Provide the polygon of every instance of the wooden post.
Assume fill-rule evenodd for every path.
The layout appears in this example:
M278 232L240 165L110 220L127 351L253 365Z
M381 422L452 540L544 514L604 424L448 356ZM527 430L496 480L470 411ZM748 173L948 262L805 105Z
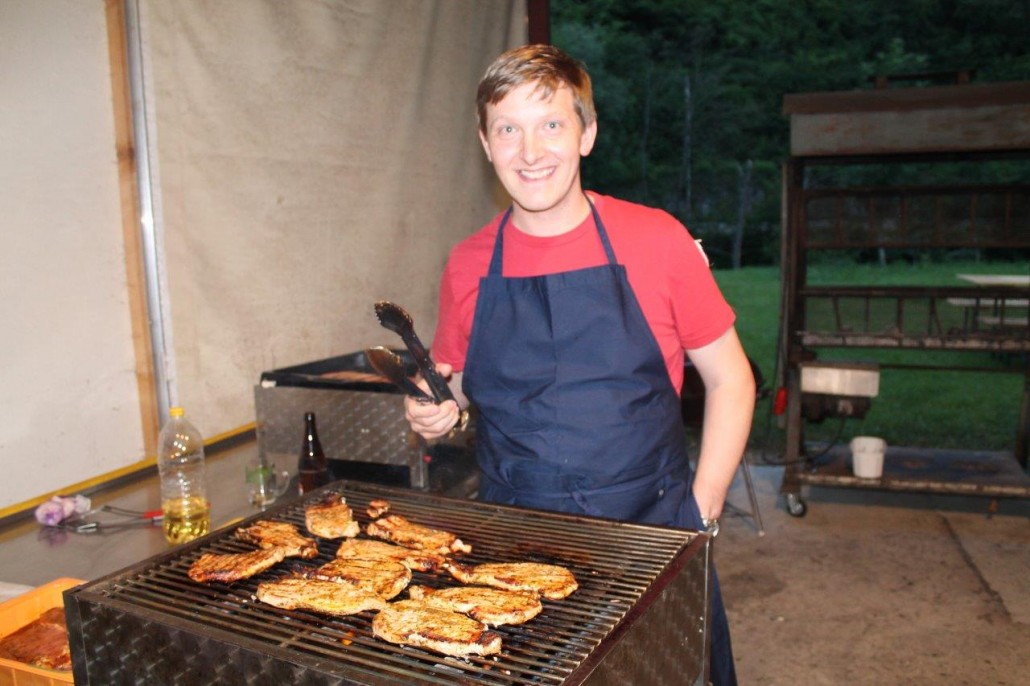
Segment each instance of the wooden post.
M527 7L528 41L531 44L550 44L550 13L549 0L527 0Z

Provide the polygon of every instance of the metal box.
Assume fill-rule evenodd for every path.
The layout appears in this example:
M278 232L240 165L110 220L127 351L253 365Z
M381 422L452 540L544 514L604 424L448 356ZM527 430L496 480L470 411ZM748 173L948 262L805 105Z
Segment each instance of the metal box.
M294 468L302 444L305 412L315 412L319 437L335 477L378 481L417 489L449 492L456 495L466 495L475 490L478 472L474 460L474 427L431 445L411 431L405 418L401 393L397 388L377 375L362 351L265 372L254 389L258 447L260 458L276 462L281 467ZM414 375L415 369L407 350L397 352L409 366L409 372Z
M844 396L877 397L879 388L879 365L874 362L842 361L802 362L800 366L802 392L829 395Z

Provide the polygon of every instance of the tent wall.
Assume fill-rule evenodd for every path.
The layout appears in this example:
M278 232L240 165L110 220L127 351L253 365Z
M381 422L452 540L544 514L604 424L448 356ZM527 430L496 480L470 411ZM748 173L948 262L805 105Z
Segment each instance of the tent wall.
M123 245L104 6L99 2L45 0L36 2L0 1L0 207L4 207L0 239L0 465L6 477L0 481L0 508L116 469L144 457Z
M221 0L138 1L155 221L161 240L165 314L169 348L166 363L174 403L182 404L206 436L219 435L254 422L253 387L262 371L397 341L374 320L372 302L391 298L410 310L424 339L433 337L438 279L450 247L497 212L503 202L475 135L474 90L485 65L505 47L525 41L525 0ZM138 463L145 455L129 301L121 223L104 2L0 2L0 57L5 65L0 82L10 106L0 109L0 192L10 227L0 235L0 317L9 323L0 343L3 373L0 461L10 476L0 487L0 514L4 507Z

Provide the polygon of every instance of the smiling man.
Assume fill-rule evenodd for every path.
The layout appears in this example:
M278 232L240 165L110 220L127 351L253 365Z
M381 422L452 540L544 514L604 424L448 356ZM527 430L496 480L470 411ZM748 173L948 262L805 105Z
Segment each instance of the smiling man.
M598 130L589 76L581 64L555 47L531 44L502 54L487 70L478 89L479 138L513 204L453 250L442 278L438 326L432 351L442 374L449 376L457 401L434 405L405 398L406 415L414 431L430 439L445 435L458 423L462 410L474 402L478 411L476 450L481 473L479 497L488 501L644 523L717 531L717 522L750 429L756 385L734 327L734 314L717 288L705 258L685 228L668 213L581 189L580 161L591 152ZM696 475L689 464L679 402L686 354L698 370L706 388L703 436ZM717 582L713 584L712 681L716 684L736 684L726 616Z

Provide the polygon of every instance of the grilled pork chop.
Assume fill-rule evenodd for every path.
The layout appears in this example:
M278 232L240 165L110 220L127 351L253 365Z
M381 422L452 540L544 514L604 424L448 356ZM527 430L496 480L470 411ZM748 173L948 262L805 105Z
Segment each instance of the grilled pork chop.
M335 556L342 559L384 560L399 562L412 571L433 571L440 568L446 560L444 556L433 553L417 551L382 541L376 541L365 539L349 539L342 542Z
M384 599L393 598L406 588L412 577L411 571L400 562L385 560L342 559L338 558L316 569L308 571L303 575L309 578L347 584L363 591L373 593Z
M190 567L187 573L190 579L199 583L222 582L233 582L251 577L270 568L285 558L285 549L276 547L235 554L220 554L206 553L201 555Z
M344 537L352 538L360 534L360 526L353 518L352 509L347 505L344 496L337 494L336 493L308 506L305 511L305 522L307 530L314 535L329 539Z
M256 595L259 600L279 608L291 610L300 609L313 611L329 615L343 616L355 614L367 610L379 610L387 605L386 601L374 594L350 585L328 581L295 577L289 577L280 580L265 582L258 585Z
M249 526L238 529L236 533L237 538L243 541L254 544L263 549L276 548L283 548L287 557L299 556L303 559L310 559L318 555L317 545L314 540L301 535L297 527L289 523L265 520L260 520Z
M391 541L405 547L417 550L446 555L452 552L472 553L472 547L465 544L456 536L448 532L432 529L415 524L398 515L389 515L369 523L367 530L368 535Z
M366 511L368 515L371 519L376 519L382 516L388 512L391 506L388 500L381 499L374 499L369 502Z
M501 649L501 636L489 630L485 625L460 613L431 607L419 601L405 600L389 604L375 616L372 622L373 635L389 642L425 648L450 656L486 655L499 653Z
M72 666L68 631L63 606L58 606L45 611L39 617L17 630L0 639L0 658L23 663L36 667L70 672ZM57 683L66 679L52 679L45 676L33 676L22 672L15 667L5 665L1 668L4 675L4 683L26 683L30 681L37 683ZM18 619L17 613L13 607L7 622ZM32 605L18 607L18 611L25 612Z
M411 586L409 590L409 597L414 600L419 600L431 607L457 611L490 626L521 624L538 615L542 610L541 598L533 591L513 591L477 586L452 587L436 590L423 586Z
M454 578L466 584L479 584L509 590L533 591L549 599L556 600L565 598L579 587L571 571L561 566L536 563L489 563L472 566L450 561L445 566Z

